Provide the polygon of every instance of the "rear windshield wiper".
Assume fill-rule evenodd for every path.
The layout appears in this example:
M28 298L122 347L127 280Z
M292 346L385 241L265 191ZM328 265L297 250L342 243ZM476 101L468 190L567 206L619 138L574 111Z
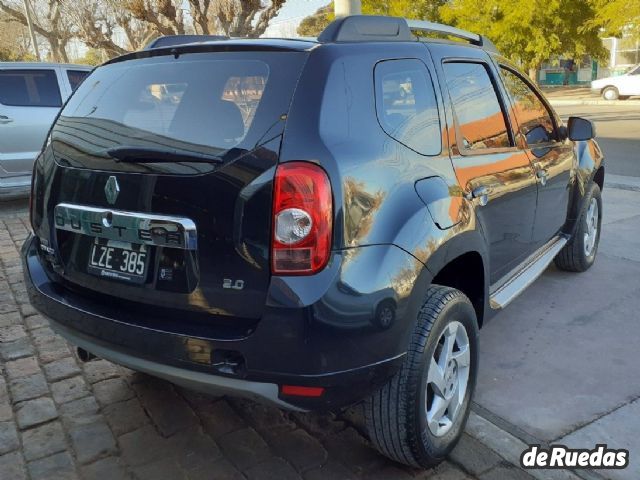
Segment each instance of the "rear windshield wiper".
M206 163L219 164L224 162L223 158L202 153L179 150L167 150L142 147L116 147L106 151L107 154L118 162L139 163L175 163L179 162L198 163Z

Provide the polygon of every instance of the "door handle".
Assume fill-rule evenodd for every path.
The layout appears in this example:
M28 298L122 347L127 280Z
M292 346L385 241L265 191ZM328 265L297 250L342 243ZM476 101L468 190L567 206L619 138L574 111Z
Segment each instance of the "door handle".
M13 119L10 118L4 115L0 115L0 124L7 124L13 122Z
M469 200L474 199L479 199L479 205L482 206L488 205L490 189L485 186L481 186L472 190L470 194L466 196Z
M539 179L542 186L545 186L547 182L548 178L548 171L545 169L540 169L536 170L536 175L538 179Z

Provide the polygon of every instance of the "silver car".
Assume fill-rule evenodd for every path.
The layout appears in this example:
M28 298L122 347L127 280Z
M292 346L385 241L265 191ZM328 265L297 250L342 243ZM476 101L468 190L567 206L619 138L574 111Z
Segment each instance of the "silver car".
M30 186L33 163L42 147L49 129L61 106L73 91L91 71L91 67L79 65L40 63L0 62L0 199L14 198L28 195Z

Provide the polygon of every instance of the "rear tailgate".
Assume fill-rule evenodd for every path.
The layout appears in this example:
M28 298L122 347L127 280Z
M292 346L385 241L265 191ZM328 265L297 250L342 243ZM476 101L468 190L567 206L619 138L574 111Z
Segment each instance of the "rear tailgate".
M270 278L269 253L273 178L288 108L307 54L303 52L230 51L152 56L118 62L98 68L82 84L62 112L53 129L50 143L40 159L37 171L34 219L37 234L51 253L48 257L68 287L116 301L121 301L150 318L164 312L175 318L232 321L254 321L261 316Z

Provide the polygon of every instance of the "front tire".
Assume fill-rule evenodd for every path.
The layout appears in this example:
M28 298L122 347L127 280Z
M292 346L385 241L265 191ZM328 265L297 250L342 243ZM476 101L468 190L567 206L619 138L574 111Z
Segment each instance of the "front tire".
M592 182L584 199L584 204L578 222L575 233L571 239L558 254L554 260L557 267L562 270L574 272L583 272L590 268L593 264L598 250L601 228L602 216L602 205L601 192L599 186Z
M463 431L469 412L471 399L476 383L478 363L478 327L475 311L469 299L461 292L451 288L433 285L427 292L425 301L418 315L409 347L402 367L390 381L365 401L365 417L370 439L380 452L398 462L417 467L430 468L441 462L457 443Z

